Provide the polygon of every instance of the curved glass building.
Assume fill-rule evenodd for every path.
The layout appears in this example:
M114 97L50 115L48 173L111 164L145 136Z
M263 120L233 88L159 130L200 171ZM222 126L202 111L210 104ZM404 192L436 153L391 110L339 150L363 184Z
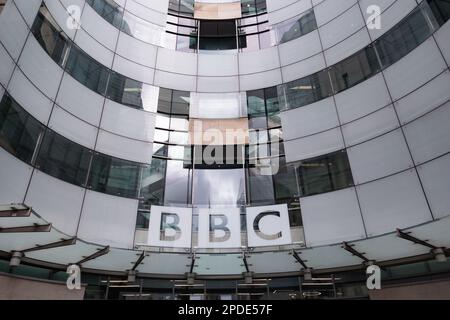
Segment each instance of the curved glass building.
M445 0L1 0L0 17L0 285L10 282L19 287L31 281L51 298L74 298L223 299L388 298L414 296L418 281L429 288L447 287L433 292L450 299L450 262L446 262L450 246L450 3ZM65 283L72 270L81 277L81 290L68 290ZM366 277L373 271L381 276L381 291L366 285ZM37 298L32 289L13 293L2 298Z

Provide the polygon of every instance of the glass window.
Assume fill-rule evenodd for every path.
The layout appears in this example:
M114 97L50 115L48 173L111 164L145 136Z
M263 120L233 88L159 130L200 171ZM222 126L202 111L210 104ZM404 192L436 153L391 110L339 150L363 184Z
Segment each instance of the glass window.
M381 70L373 47L369 46L341 62L331 67L330 74L333 84L335 92L339 92L347 89L367 79Z
M164 196L165 176L166 166L167 160L155 158L153 158L151 164L143 167L142 177L140 190L141 208L145 208L149 210L151 205L164 205Z
M203 206L221 206L219 205L239 206L245 203L245 188L244 169L229 169L209 170L199 169L194 171L193 192L194 192L193 203L194 205Z
M277 37L277 43L280 44L291 41L304 35L312 31L317 29L316 21L313 8L299 16L279 24L275 26Z
M450 2L447 0L427 0L430 7L436 19L440 25L442 25L447 21L450 19Z
M273 176L269 175L262 175L258 168L248 168L248 189L249 203L254 206L261 205L270 205L275 203Z
M77 47L73 45L68 59L66 68L67 72L78 81L87 87L96 92L102 95L105 94L109 73L108 69L90 57Z
M0 145L6 150L18 158L28 163L31 162L39 136L43 133L44 127L13 100L9 95L5 94L0 103Z
M184 161L172 160L168 160L167 163L166 180L164 194L164 204L168 206L186 205L190 203L190 182L192 178L192 170L184 166Z
M280 109L292 109L304 106L315 102L330 96L332 93L331 85L329 75L327 70L324 70L312 75L278 86L278 94L280 101Z
M42 6L38 14L37 15L32 27L32 32L38 42L41 46L54 61L62 67L64 63L68 52L70 47L70 43L62 31L50 15L46 7Z
M141 97L143 84L142 83L124 76L115 72L111 72L108 85L107 94L108 98L122 104L139 109L143 109L143 102Z
M113 195L132 198L136 198L137 194L139 177L139 173L141 165L133 162L101 154L95 154L93 158L92 163L89 180L89 188L101 192Z
M349 186L353 185L353 179L346 151L341 151L339 152L308 160L300 161L298 164L298 172L302 196L307 196L324 193L349 187Z
M381 61L383 68L385 68L396 62L414 49L427 38L433 31L430 26L429 21L426 19L423 10L418 9L414 10L409 16L398 24L375 42L375 47Z
M237 49L236 21L237 20L222 20L218 21L210 20L202 20L200 23L200 37L199 50L230 50Z
M122 20L123 10L114 0L87 0L87 3L102 17L117 28L120 28L122 24Z
M36 162L36 167L42 171L54 177L76 185L83 186L85 185L92 152L88 149L71 141L51 130L48 128L44 136Z

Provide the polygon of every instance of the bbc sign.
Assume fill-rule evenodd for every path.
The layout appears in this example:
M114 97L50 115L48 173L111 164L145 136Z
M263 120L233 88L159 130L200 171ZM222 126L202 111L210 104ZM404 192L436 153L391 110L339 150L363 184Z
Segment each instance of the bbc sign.
M152 206L149 223L148 246L179 248L191 248L193 213L192 208L183 208ZM248 247L255 247L291 244L291 237L287 204L270 206L252 207L246 208L246 218ZM203 208L198 210L198 248L232 248L241 247L241 221L239 208Z

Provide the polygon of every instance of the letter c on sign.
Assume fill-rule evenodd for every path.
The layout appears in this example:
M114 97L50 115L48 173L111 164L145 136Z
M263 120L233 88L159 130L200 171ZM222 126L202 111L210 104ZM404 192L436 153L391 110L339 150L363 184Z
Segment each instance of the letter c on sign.
M269 241L278 239L282 237L282 233L281 231L275 234L270 235L266 234L260 230L260 221L267 216L273 216L280 217L280 213L279 212L271 211L266 211L257 215L253 223L253 228L255 232L256 235L261 238Z

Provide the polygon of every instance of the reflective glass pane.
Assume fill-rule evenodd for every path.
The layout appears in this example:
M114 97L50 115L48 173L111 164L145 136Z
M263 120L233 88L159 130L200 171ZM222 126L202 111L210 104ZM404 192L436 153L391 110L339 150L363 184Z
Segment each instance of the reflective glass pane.
M91 157L91 151L67 139L51 130L47 129L47 130L44 136L36 162L36 166L42 171L52 176L70 183L82 186L85 184L88 172L89 165Z

